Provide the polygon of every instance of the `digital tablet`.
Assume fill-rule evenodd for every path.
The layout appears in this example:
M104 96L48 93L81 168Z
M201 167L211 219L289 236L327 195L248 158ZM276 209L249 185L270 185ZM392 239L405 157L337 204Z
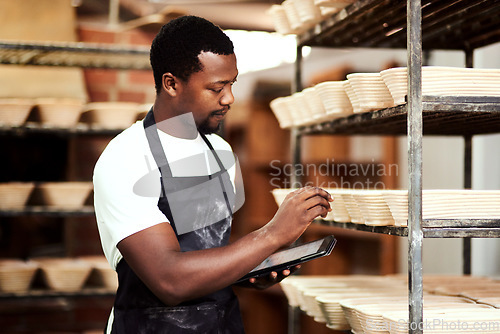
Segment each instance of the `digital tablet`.
M270 274L272 271L279 272L305 262L321 257L329 255L336 244L335 236L331 235L324 238L285 249L272 254L259 265L242 278L237 281L238 282L244 281L250 278Z

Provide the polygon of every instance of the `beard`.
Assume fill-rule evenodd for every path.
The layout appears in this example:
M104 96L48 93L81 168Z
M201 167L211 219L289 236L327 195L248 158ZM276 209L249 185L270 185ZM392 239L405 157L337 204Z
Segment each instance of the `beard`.
M216 133L221 129L222 122L219 122L215 127L210 125L209 122L210 124L209 120L210 116L204 120L198 127L199 132L200 132L205 135Z
M214 111L205 119L203 121L198 127L199 132L200 132L205 135L216 133L217 133L221 130L222 126L223 120L217 123L217 125L215 126L210 125L210 118L218 114L221 111ZM229 111L230 107L228 107L226 111Z

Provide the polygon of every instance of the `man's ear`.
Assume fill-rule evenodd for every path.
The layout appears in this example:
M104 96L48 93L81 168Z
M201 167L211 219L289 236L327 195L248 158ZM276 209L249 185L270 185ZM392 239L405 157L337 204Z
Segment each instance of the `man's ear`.
M162 87L164 91L168 94L172 96L176 96L178 93L179 84L179 80L172 74L168 72L163 74L162 79Z

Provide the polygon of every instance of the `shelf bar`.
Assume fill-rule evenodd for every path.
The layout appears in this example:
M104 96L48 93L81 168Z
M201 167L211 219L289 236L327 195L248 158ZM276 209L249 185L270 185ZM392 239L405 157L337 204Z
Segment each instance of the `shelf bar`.
M41 133L61 135L65 136L68 135L109 135L113 136L118 134L125 129L114 129L96 126L88 124L80 123L73 127L69 128L50 126L35 122L28 122L23 125L17 126L0 125L0 135L3 134L23 135L31 133Z
M478 134L497 133L500 126L500 99L496 97L479 97L423 96L423 126L424 134L443 135L461 135L459 136ZM372 134L387 135L407 135L407 104L368 112L355 114L319 124L298 127L301 134L349 134L368 135Z
M323 225L345 229L360 231L365 232L384 234L398 236L406 237L408 235L408 231L406 227L390 226L372 226L363 224L351 223L345 223L341 222L329 221L321 219L318 219L314 222Z
M477 238L496 238L500 237L500 219L469 219L461 220L439 219L427 219L422 221L422 232L423 238ZM317 219L314 223L343 229L382 234L404 237L408 237L408 228L404 226L373 226L362 224L346 223Z
M116 292L107 288L92 288L84 288L81 290L73 292L65 292L49 290L42 289L30 290L26 292L16 293L10 293L4 292L0 293L0 300L15 299L28 299L57 298L66 298L64 297L73 298L100 297L107 296L111 297L115 296Z
M41 216L70 217L94 215L94 206L85 206L81 208L75 209L63 209L44 206L29 206L22 209L6 209L0 210L0 216L8 217L21 216L34 216L32 215Z

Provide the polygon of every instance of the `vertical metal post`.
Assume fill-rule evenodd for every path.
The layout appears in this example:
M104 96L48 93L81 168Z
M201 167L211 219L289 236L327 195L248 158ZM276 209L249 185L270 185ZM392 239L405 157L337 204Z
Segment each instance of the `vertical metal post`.
M300 188L302 185L302 176L299 174L300 170L298 169L300 165L301 155L301 137L298 132L297 128L293 127L291 130L290 146L291 148L292 170L290 178L290 188Z
M290 305L288 307L288 334L299 334L300 332L300 310L298 306L294 306Z
M472 183L471 173L472 171L472 136L468 135L464 137L464 189L471 189ZM463 275L471 275L471 238L467 238L463 238Z
M296 58L295 65L294 76L292 84L292 93L294 93L303 90L302 83L302 45L297 45L296 52Z
M296 127L293 127L291 131L290 145L291 153L292 170L290 182L292 188L300 187L302 182L301 177L297 172L297 168L300 164L301 156L301 145L300 143L301 137ZM302 90L302 46L298 45L297 47L294 76L292 84L291 94L298 92Z
M464 137L464 189L472 189L472 136L469 135ZM471 238L463 238L463 248L462 252L463 256L463 275L471 275L471 253L472 251ZM473 68L473 49L466 49L465 52L465 64L467 68Z
M472 49L466 49L465 52L465 64L467 68L472 68L474 67L473 62L473 54L474 50Z
M422 218L422 132L423 128L422 119L422 43L421 20L421 0L407 0L407 46L408 68L408 154L409 176L408 217L408 235L409 247L408 251L409 299L409 333L423 334L423 284L422 251L423 236L421 224Z
M297 174L297 166L299 166L301 162L301 147L300 143L301 137L297 128L298 127L292 127L290 135L290 144L292 168L292 172L290 178L290 187L292 188L301 187L301 176ZM302 46L297 44L295 67L291 90L291 94L302 90ZM288 310L288 334L298 334L301 332L300 323L300 311L299 307L289 305Z

